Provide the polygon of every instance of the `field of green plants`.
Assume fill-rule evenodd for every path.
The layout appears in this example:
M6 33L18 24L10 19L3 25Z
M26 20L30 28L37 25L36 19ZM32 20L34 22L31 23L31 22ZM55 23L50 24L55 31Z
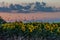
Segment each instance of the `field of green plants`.
M0 40L60 40L60 23L51 23L45 22L47 23L39 22L33 22L25 23L21 21L19 22L15 21L17 22L5 22L4 20L0 19Z

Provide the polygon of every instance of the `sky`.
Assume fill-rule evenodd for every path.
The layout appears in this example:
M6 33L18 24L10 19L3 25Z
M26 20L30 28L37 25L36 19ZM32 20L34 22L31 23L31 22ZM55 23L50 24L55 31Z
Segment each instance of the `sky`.
M38 19L45 19L46 18L47 19L47 18L55 19L55 18L60 18L60 12L58 13L53 12L53 13L42 14L42 13L41 14L29 14L29 15L25 15L23 14L23 15L22 14L13 14L13 15L11 15L12 13L11 14L6 14L5 11L4 14L2 14L3 12L2 13L0 12L0 16L1 16L7 20L12 19L15 20L15 19L12 18L16 18L17 17L18 20L19 18L21 19L22 18L22 20L25 20L24 18L27 18L27 20L31 20L34 15L34 19L38 18ZM32 3L32 2L35 2L38 1L38 2L45 2L47 5L53 6L58 8L59 7L60 8L60 0L0 0L0 4L1 2L14 3L14 4L19 3L20 4L20 3ZM13 15L15 15L14 17ZM18 15L20 15L18 16ZM53 16L53 15L55 15ZM9 16L7 17L7 16ZM15 17L15 16L17 16ZM21 16L19 17L19 16ZM20 17L22 17L20 18ZM7 16L6 15L7 15ZM32 16L31 16L32 15ZM22 16L23 16L23 17Z
M2 1L9 3L15 3L13 4L18 3L29 3L39 1L37 2L42 2L42 1L46 3L48 4L46 5L57 6L55 7L60 7L60 0L0 0L0 2L4 2Z
M3 2L15 3L26 2L30 3L29 2L31 3L32 2L40 1L39 2L43 1L49 3L57 3L55 4L59 3L60 5L60 0L0 0L0 2L5 1Z

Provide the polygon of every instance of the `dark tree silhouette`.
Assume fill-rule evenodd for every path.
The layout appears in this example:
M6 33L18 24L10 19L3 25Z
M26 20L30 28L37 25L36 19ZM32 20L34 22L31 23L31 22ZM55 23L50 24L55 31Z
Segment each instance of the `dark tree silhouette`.
M0 24L6 23L6 21L1 18L1 15L0 17Z

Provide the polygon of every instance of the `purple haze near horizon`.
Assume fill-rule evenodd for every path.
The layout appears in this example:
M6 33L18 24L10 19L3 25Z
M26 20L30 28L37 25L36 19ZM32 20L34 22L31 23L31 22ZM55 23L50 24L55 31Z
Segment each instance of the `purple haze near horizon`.
M43 12L31 13L26 13L28 14L22 13L8 13L0 12L0 16L5 20L8 22L11 21L12 22L13 21L17 21L15 20L20 21L36 21L49 22L60 22L60 12Z

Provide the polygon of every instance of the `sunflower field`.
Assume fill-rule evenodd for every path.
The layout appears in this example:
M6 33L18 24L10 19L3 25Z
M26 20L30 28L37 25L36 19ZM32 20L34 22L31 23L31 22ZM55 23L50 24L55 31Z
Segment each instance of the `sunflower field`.
M2 38L6 40L16 40L14 39L19 40L44 40L42 39L47 40L49 40L47 39L52 40L56 40L54 39L59 40L60 38L60 23L48 23L34 22L27 23L19 22L10 22L8 23L4 23L0 24L0 39L2 39Z
M60 23L51 23L45 22L47 23L39 22L33 22L25 23L21 21L19 22L15 21L17 22L6 22L3 20L1 20L0 23L0 40L60 40Z

